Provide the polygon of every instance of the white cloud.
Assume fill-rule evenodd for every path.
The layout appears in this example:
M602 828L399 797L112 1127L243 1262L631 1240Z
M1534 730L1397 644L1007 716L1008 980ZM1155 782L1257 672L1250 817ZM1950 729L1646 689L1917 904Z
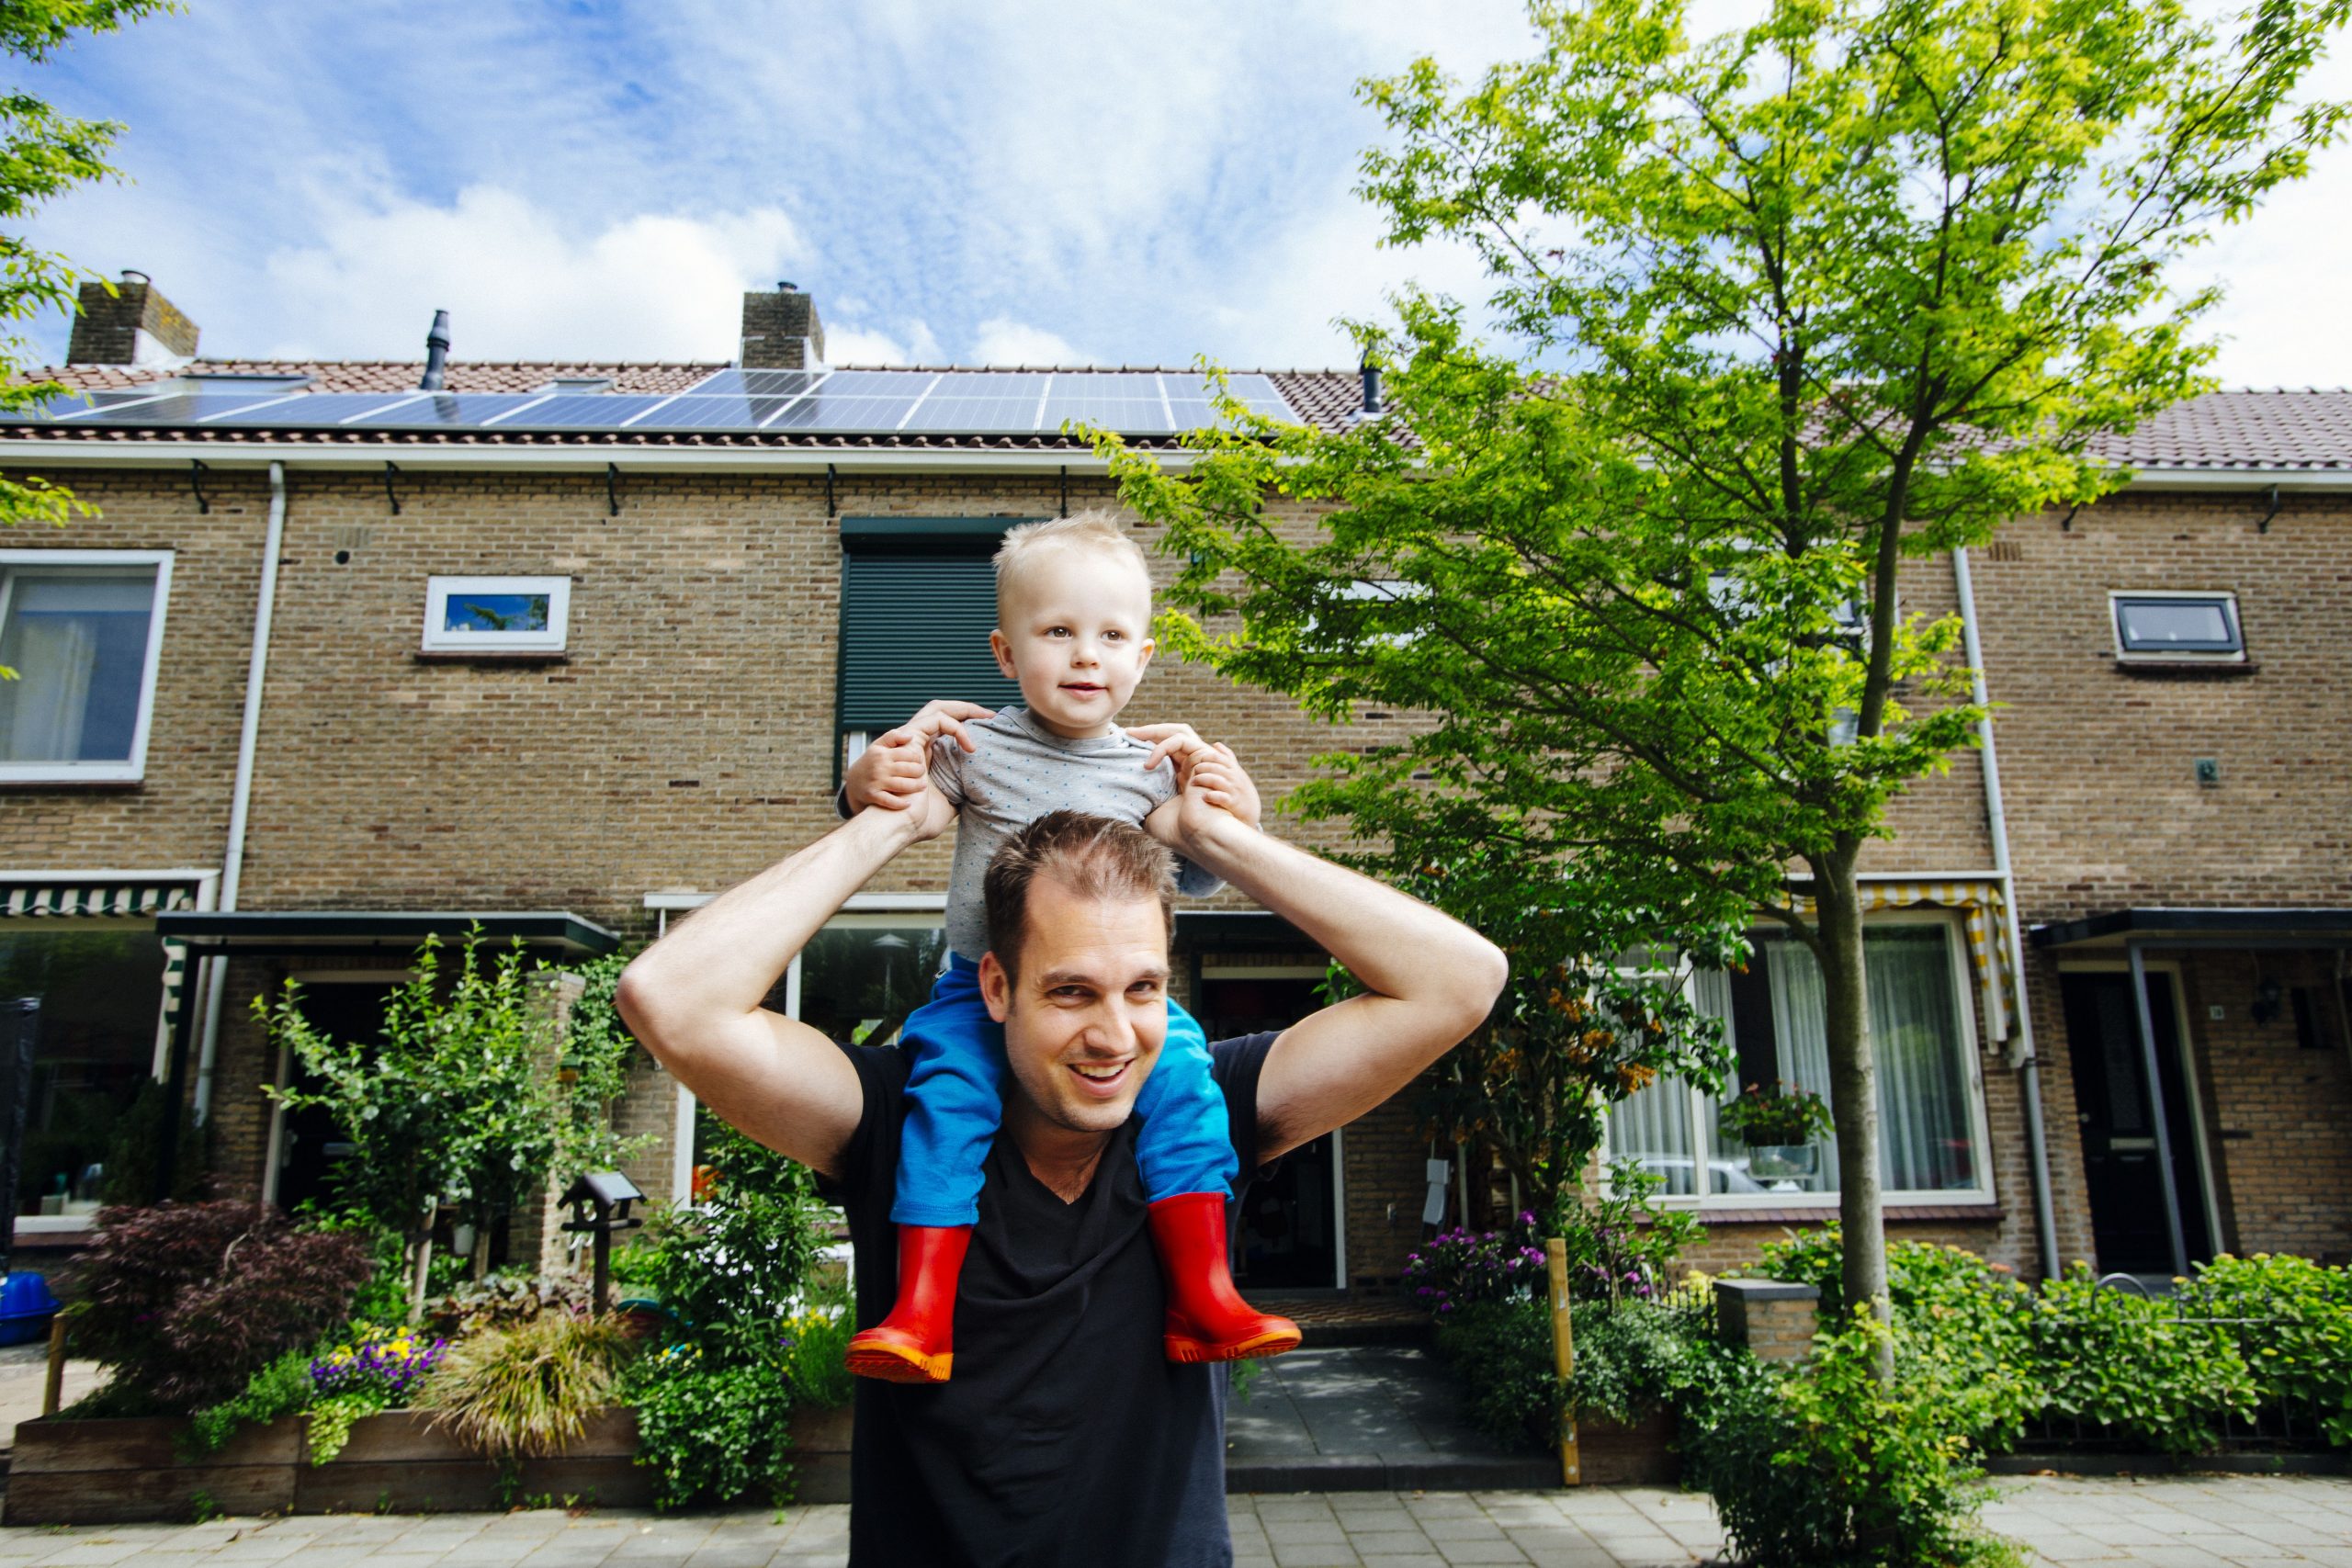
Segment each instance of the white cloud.
M831 366L888 367L940 363L944 356L937 340L929 327L920 320L910 320L893 332L864 329L855 326L826 324L826 362ZM824 302L820 301L820 317Z
M618 219L594 233L569 231L551 212L511 190L479 184L462 190L449 206L322 192L315 243L278 250L264 263L274 342L262 344L208 344L208 348L287 355L416 357L435 308L451 310L455 356L473 359L542 358L729 359L737 354L742 291L768 284L804 251L791 220L773 206L705 217L643 213Z
M1062 335L1000 315L982 321L978 329L971 362L982 365L1047 367L1084 366L1098 363L1097 357L1076 349Z

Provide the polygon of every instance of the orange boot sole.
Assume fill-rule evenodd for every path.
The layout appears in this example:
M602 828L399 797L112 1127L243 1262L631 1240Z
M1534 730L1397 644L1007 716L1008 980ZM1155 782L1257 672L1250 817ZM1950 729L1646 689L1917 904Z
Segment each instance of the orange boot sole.
M1287 1320L1275 1318L1261 1331L1233 1343L1216 1343L1180 1334L1166 1334L1162 1339L1167 1360L1182 1363L1202 1363L1261 1358L1278 1355L1296 1348L1303 1339L1300 1331Z
M944 1383L951 1379L954 1352L928 1353L881 1329L870 1329L853 1337L845 1352L845 1366L854 1375L909 1384Z

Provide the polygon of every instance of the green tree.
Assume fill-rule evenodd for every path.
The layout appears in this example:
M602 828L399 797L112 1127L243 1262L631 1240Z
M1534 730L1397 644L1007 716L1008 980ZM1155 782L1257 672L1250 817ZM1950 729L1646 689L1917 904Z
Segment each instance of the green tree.
M1362 88L1394 134L1363 165L1390 241L1467 240L1490 267L1504 346L1475 343L1455 303L1408 291L1392 333L1358 328L1368 353L1393 367L1394 414L1330 436L1230 415L1180 478L1104 439L1125 498L1183 558L1170 643L1337 723L1369 706L1430 716L1409 739L1341 750L1292 804L1351 825L1378 869L1434 877L1439 898L1476 921L1521 907L1537 953L1734 958L1749 921L1778 922L1823 970L1849 1302L1885 1302L1875 1082L1866 1015L1857 863L1896 794L1974 739L1954 623L1906 609L1896 594L1903 562L1982 541L2010 517L2093 502L2124 481L2096 444L2199 388L2212 350L2195 332L2219 291L2179 287L2173 265L2221 225L2241 217L2338 132L2346 108L2290 99L2347 0L2267 0L2218 29L2166 0L1778 0L1754 26L1693 42L1678 0L1534 4L1542 52L1461 87L1427 61ZM1524 1016L1541 1002L1523 956L1509 1008Z
M318 1084L270 1091L286 1106L323 1108L353 1149L334 1168L334 1199L378 1227L407 1237L411 1272L411 1322L419 1319L426 1286L434 1215L445 1205L483 1235L503 1215L538 1197L551 1172L563 1178L627 1153L630 1145L613 1139L602 1111L616 1088L628 1037L589 1025L569 1043L592 1089L577 1104L560 1077L567 1041L544 998L536 995L520 942L484 964L477 931L462 945L457 972L444 979L440 942L429 935L415 954L411 978L387 998L381 1036L373 1040L340 1041L314 1028L301 1013L300 986L289 980L278 996L254 998L254 1015Z
M47 201L79 185L119 175L106 157L122 125L61 115L39 96L18 85L0 90L0 321L20 324L48 311L72 311L82 271L62 256L31 245L15 231ZM170 0L0 0L0 51L27 65L43 63L79 35L107 33L156 12L178 9ZM57 525L90 511L62 488L34 476L0 476L0 525L42 522ZM20 412L62 390L57 382L19 382L28 345L12 329L0 337L0 411Z

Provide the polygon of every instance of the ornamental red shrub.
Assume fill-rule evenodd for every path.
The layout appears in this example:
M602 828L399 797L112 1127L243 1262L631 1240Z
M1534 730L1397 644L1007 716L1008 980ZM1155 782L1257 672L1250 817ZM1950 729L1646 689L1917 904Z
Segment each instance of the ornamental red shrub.
M304 1348L346 1321L354 1295L373 1268L363 1236L297 1226L273 1208L235 1200L102 1210L82 1276L88 1303L74 1326L76 1348L113 1369L117 1384L143 1394L161 1411L186 1412L221 1401L242 1391L253 1374L288 1350Z

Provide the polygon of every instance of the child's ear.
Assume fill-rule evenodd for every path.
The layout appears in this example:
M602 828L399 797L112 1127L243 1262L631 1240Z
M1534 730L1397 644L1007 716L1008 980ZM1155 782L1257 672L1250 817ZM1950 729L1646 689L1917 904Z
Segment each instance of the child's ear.
M1156 650L1156 639L1147 636L1140 643L1136 668L1138 675L1147 669Z
M978 966L978 979L984 1004L992 1021L1001 1025L1009 1015L1012 980L991 952L984 954Z
M989 635L989 645L1001 674L1008 680L1018 680L1017 673L1012 659L1009 641L1001 629L992 629Z

